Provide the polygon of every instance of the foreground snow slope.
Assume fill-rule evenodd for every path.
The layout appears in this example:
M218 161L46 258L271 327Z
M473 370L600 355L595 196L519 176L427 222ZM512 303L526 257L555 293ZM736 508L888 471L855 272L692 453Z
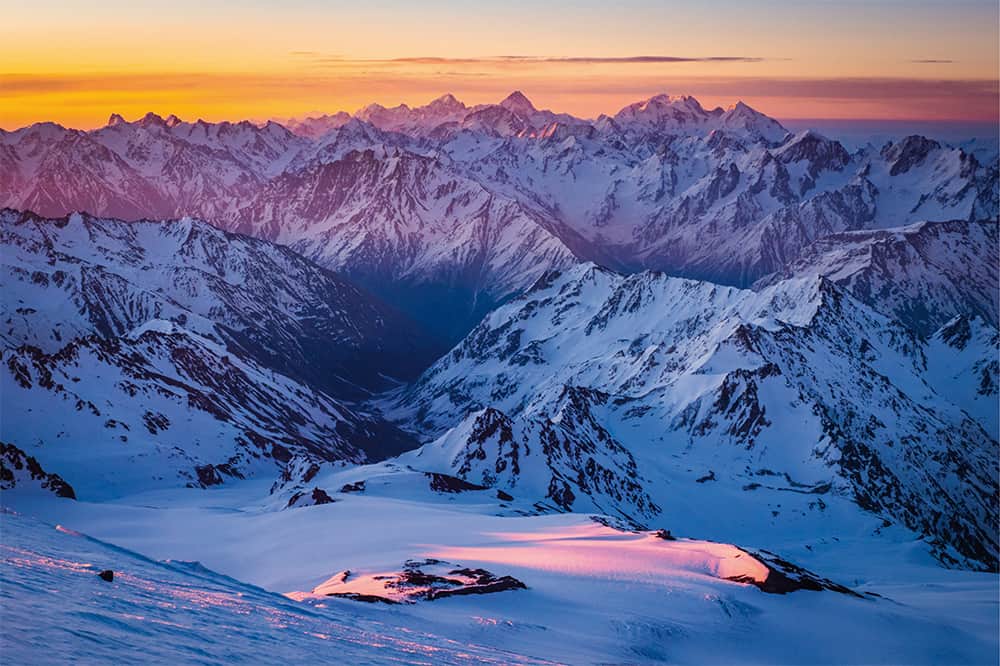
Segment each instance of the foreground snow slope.
M256 482L221 490L169 491L99 505L6 493L4 500L20 510L157 558L192 560L220 573L305 600L302 605L266 596L261 591L195 568L200 580L184 579L186 597L178 602L166 576L191 565L155 565L118 550L93 552L88 541L46 529L5 528L13 546L59 560L92 564L83 574L47 573L47 563L27 572L8 560L3 575L33 588L41 575L43 588L70 592L51 615L47 595L23 595L6 625L33 637L58 636L79 606L79 585L105 585L93 575L99 566L123 572L123 593L151 579L153 596L131 597L122 609L116 596L100 595L86 611L87 630L106 641L139 627L158 636L157 620L188 626L192 596L214 612L204 622L255 606L230 640L237 655L262 614L276 622L260 640L262 659L284 654L269 641L286 639L288 651L305 641L322 651L327 643L313 643L307 632L327 635L344 650L342 661L448 662L455 652L517 664L525 657L483 652L490 647L563 663L931 663L993 663L997 657L997 581L994 575L944 570L905 543L842 532L780 555L860 592L862 598L828 590L767 594L752 585L722 580L732 574L759 578L763 572L749 554L730 545L697 540L700 534L679 534L679 542L603 527L582 514L496 518L488 506L453 504L448 497L393 499L334 492L334 504L275 512L259 504L266 487ZM304 594L348 569L357 580L399 572L407 561L434 558L462 567L477 567L522 581L528 588L391 606ZM359 641L384 643L388 651L366 656ZM176 604L180 610L167 614L163 601ZM427 644L443 648L440 653L421 652ZM399 656L402 643L415 652ZM235 587L243 597L227 596Z
M0 570L4 601L0 608L0 649L7 663L57 664L74 663L292 663L319 660L356 663L535 663L539 661L505 650L460 643L443 636L395 626L391 619L341 602L327 606L299 604L283 596L212 571L195 562L173 561L157 562L129 550L20 515L4 512L0 516L4 537ZM96 575L104 569L114 570L114 581L106 582Z

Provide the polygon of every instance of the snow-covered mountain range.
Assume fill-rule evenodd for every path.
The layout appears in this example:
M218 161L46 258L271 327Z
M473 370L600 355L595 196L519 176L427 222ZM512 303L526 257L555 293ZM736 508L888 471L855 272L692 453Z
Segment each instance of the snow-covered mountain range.
M150 114L132 123L114 115L105 127L86 132L44 123L0 134L0 204L55 217L78 211L126 219L191 217L291 246L324 266L353 277L454 342L488 310L526 288L546 269L565 268L575 257L630 271L648 268L744 287L795 262L805 247L831 234L903 226L921 221L996 221L998 213L997 163L983 164L966 151L917 136L850 153L837 141L809 131L791 135L778 122L740 103L729 109L704 109L694 98L659 95L593 121L539 109L517 91L499 103L468 107L450 94L421 107L369 105L352 116L343 113L290 124L192 123Z
M298 172L286 173L272 180L254 201L241 210L233 226L242 232L283 242L322 265L332 267L380 294L450 339L470 328L492 307L529 286L548 268L565 267L576 260L570 251L515 200L492 193L477 182L445 168L433 158L393 148L352 150L333 162L314 163Z
M167 222L125 222L77 214L53 220L5 209L1 214L4 295L0 312L3 327L3 417L0 437L66 474L69 485L90 498L179 483L205 486L256 474L273 475L296 454L316 459L361 461L395 454L414 446L413 440L354 402L410 377L433 358L436 347L419 326L370 294L283 247L226 232L190 219Z
M762 278L754 287L761 288L790 277L823 276L848 289L853 295L879 311L894 317L922 335L929 335L957 315L977 317L986 322L998 323L998 268L1000 264L998 245L998 225L994 222L956 221L936 223L923 222L899 228L845 232L820 238L805 248L796 260L781 271Z
M226 232L195 220L125 222L77 214L55 220L6 209L0 215L5 295L0 316L4 322L0 337L7 346L29 344L53 353L74 338L95 333L107 338L126 334L153 319L173 320L193 332L213 338L271 368L344 395L357 396L388 385L387 379L405 380L413 377L438 355L439 348L413 322L366 291L279 245Z
M996 329L958 319L926 343L900 324L874 311L822 276L790 279L756 292L644 272L625 277L585 263L541 279L529 293L492 313L464 340L396 398L393 414L434 442L401 459L422 469L447 472L473 483L539 498L564 509L598 510L644 526L690 484L705 483L760 496L761 485L810 496L811 519L823 523L824 497L848 496L861 507L932 537L941 558L996 568L999 546L989 526L998 524L995 469L998 454L995 417L955 390L955 382L994 406L997 400Z
M357 112L262 124L112 117L106 126L85 132L44 123L0 134L0 520L4 522L0 582L11 585L16 605L0 604L0 646L25 661L79 657L79 635L53 642L54 623L76 624L107 646L157 640L153 658L258 658L260 652L225 645L232 630L275 656L434 663L764 662L989 661L998 654L995 573L1000 567L1000 332L997 157L915 135L852 151L813 130L795 133L744 104L706 110L695 98L659 95L592 120L540 109L516 91L497 104L467 105L449 94L419 107L369 105Z

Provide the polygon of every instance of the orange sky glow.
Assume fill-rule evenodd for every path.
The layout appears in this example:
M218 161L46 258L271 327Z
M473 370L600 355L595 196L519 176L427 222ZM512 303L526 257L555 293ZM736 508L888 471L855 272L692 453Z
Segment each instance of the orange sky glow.
M420 3L378 2L362 8L349 3L292 0L279 6L257 0L242 3L182 0L167 4L110 0L91 8L69 0L15 1L0 29L0 128L9 129L48 119L80 129L103 125L113 111L131 119L150 111L191 120L277 119L354 110L369 103L418 105L449 91L469 104L498 101L515 88L524 91L538 106L588 117L614 112L626 104L660 92L695 95L706 107L729 105L740 99L777 118L948 120L989 121L998 117L998 10L995 1L829 2L821 0L699 3L629 1L612 7L607 3L554 1L542 7L519 1L458 4L441 0Z

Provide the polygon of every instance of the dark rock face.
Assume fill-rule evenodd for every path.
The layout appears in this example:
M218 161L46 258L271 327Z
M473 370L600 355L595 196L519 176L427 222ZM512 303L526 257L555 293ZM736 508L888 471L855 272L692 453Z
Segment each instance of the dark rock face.
M8 490L16 487L36 484L60 497L71 499L76 499L75 490L57 474L46 472L34 457L28 455L23 451L12 444L0 442L0 489Z
M356 593L346 592L341 593L330 593L326 596L346 599L366 603L380 603L390 605L396 605L400 603L389 598L376 595Z
M820 591L827 590L859 598L865 598L851 589L819 576L790 562L766 550L759 550L743 549L744 552L758 560L768 568L769 572L765 581L761 582L743 577L732 577L727 580L754 585L764 592L771 594L785 594L799 590Z
M477 581L473 584L434 590L429 593L427 599L434 600L452 596L491 594L498 592L522 589L528 589L522 581L510 576L495 577L484 570L474 570L479 573L465 573L470 570L454 570L452 574L460 574L473 577Z
M425 473L430 482L430 488L435 491L449 493L458 493L466 491L481 490L485 490L487 487L470 483L460 478L446 474L436 473Z
M114 578L114 572L111 570L103 570L98 574L98 577L107 582L113 582Z
M317 487L308 493L301 491L294 493L287 503L287 508L307 506L314 506L333 503L337 501L331 497L326 491Z
M498 576L484 569L478 568L458 567L448 562L436 559L408 560L399 573L378 575L374 578L385 587L386 595L363 594L351 591L329 592L325 595L372 603L414 603L418 601L433 601L455 596L491 594L506 591L529 589L522 581L510 576ZM350 571L344 571L336 579L338 583L349 585L354 574Z
M216 485L224 483L223 476L242 478L242 475L234 471L231 466L224 464L216 465L212 464L200 466L195 468L199 484L202 488Z
M314 503L318 505L323 504L333 503L335 500L330 497L325 491L319 488L314 488L311 497Z
M364 480L355 482L343 485L339 491L339 492L344 493L359 493L364 492L366 484Z

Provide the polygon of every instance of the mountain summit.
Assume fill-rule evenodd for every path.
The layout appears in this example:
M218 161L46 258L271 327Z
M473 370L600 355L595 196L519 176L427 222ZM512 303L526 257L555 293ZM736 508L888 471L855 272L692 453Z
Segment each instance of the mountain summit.
M499 105L517 115L522 116L530 116L538 111L528 98L520 91L514 91L503 100Z

